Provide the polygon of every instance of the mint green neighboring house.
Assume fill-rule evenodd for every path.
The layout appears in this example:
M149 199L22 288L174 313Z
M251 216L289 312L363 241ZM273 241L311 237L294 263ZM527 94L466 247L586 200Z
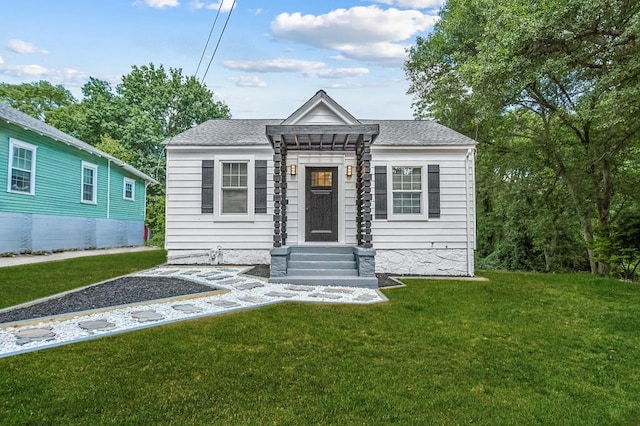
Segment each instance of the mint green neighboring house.
M0 253L12 252L19 253L73 249L84 249L141 245L144 241L144 223L147 185L157 183L154 179L112 156L14 108L0 102Z

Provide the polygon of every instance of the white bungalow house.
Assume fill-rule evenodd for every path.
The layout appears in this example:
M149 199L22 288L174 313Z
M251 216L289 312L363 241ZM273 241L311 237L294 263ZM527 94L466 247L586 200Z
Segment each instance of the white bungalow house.
M169 264L271 264L270 281L284 283L335 284L370 287L377 287L376 272L436 276L470 276L474 275L475 223L475 182L474 177L475 141L435 122L414 120L358 120L321 90L286 119L267 120L245 119L210 120L167 140L166 243Z

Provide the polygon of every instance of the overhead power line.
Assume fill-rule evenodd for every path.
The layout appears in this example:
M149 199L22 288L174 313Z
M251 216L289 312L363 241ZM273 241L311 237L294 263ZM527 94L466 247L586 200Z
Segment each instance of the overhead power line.
M195 77L197 78L197 75L199 71L201 64L205 54L212 35L214 29L216 24L222 7L223 1L224 0L221 0L213 23L204 48L195 73Z
M236 0L234 0L226 20L223 28L217 42L216 46L212 55L210 59L207 67L203 76L200 82L204 82L204 78L205 79L210 67L213 60L215 56L221 41L232 13L235 8ZM221 6L223 1L224 0L221 0L220 5Z

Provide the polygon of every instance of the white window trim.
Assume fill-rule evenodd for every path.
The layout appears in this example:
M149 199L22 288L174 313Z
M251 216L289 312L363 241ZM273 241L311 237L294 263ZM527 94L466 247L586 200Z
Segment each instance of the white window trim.
M35 183L37 146L21 141L9 137L9 148L8 169L7 192L25 195L35 195ZM26 149L32 151L32 164L30 180L30 190L29 192L14 190L11 187L11 181L13 165L13 155L15 147Z
M424 221L428 220L428 209L427 200L428 196L427 187L427 172L428 166L427 164L411 162L393 162L387 164L387 220L396 221ZM393 204L393 167L406 167L421 168L421 206L420 204L421 214L402 214L394 213Z
M81 174L80 197L80 201L85 204L90 204L97 205L98 180L98 166L92 163L82 161ZM93 170L93 178L94 176L93 183L93 197L91 201L87 200L84 200L83 194L84 180L85 169L89 169Z
M124 177L123 180L123 199L129 201L135 201L135 186L136 182L135 180L130 178ZM127 184L130 184L132 188L131 193L131 197L127 197L126 194L126 188Z
M219 155L214 158L214 221L232 221L253 222L255 217L255 164L253 155L238 156L236 155ZM223 163L247 163L247 214L222 214L222 193L223 171Z

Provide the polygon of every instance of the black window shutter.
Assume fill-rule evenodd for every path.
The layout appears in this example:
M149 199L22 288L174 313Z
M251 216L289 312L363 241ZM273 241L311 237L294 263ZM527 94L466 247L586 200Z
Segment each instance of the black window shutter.
M201 213L213 213L214 203L214 160L202 160L202 172L201 195Z
M267 160L255 160L255 186L254 190L255 194L255 213L267 213Z
M386 166L375 166L375 219L387 219L387 177Z
M440 218L440 188L439 165L428 165L428 218Z

